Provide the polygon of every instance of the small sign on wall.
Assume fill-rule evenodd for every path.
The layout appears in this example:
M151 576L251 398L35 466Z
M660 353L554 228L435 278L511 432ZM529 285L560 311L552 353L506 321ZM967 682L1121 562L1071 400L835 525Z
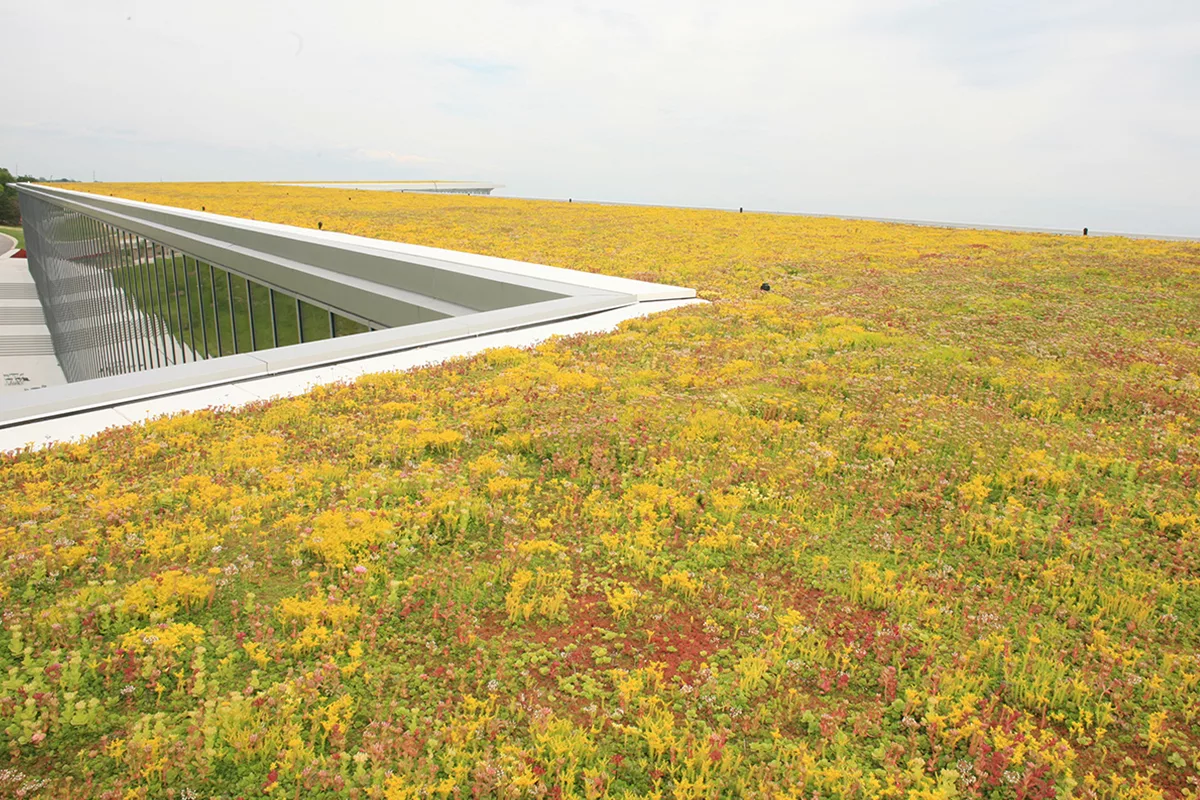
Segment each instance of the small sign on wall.
M3 386L6 388L19 388L25 391L35 390L45 388L47 384L43 383L34 383L24 372L9 372L3 374Z

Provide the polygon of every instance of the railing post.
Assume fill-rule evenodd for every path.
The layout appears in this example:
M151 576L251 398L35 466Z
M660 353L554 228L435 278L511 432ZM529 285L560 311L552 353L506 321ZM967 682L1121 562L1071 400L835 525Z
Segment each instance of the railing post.
M231 337L234 354L238 353L238 338L236 328L236 321L235 304L233 295L232 276L227 269L225 272L228 303L231 329Z
M102 366L102 374L114 374L116 370L115 365L117 358L115 351L115 341L112 334L112 327L113 321L110 315L109 298L105 291L103 263L104 259L98 221L89 219L89 230L93 245L92 267L98 294L100 317L102 328L102 345L107 363Z
M152 368L154 364L151 346L152 338L149 334L146 316L140 309L139 296L145 297L142 290L144 283L141 279L141 272L138 265L137 251L134 242L134 234L126 234L124 238L127 246L126 251L129 266L128 275L131 287L138 290L127 296L131 304L131 311L140 346L140 353L142 360L142 369Z
M272 337L272 348L278 347L278 331L276 311L275 292L273 288L268 287L268 293L270 318Z
M122 374L128 370L127 342L123 332L124 317L121 312L118 293L114 278L114 261L109 226L103 222L98 222L98 234L102 249L103 282L112 325L112 336L117 360L114 366L117 374Z
M139 267L139 273L141 277L142 293L144 304L142 315L146 326L148 348L151 355L151 363L158 367L162 367L162 355L159 349L157 341L158 336L153 309L153 297L150 287L150 272L146 260L146 253L145 240L138 235L135 239L135 262Z
M92 269L98 294L100 317L102 325L102 347L108 362L102 366L102 374L115 374L118 357L115 346L116 342L113 333L113 326L115 321L112 317L104 279L104 256L99 221L89 219L89 230L93 244Z
M150 316L155 337L155 347L162 365L169 366L170 362L166 348L166 342L163 332L163 321L161 300L157 270L157 249L152 241L144 240L144 262L150 289L150 295L151 311Z
M76 219L75 232L85 238L77 240L73 262L75 276L75 285L83 299L80 314L76 321L76 327L83 332L89 364L89 374L96 376L101 375L102 361L99 337L96 333L95 328L98 306L93 277L87 257L87 245L89 234L88 220L80 215Z
M224 355L221 339L219 312L216 297L216 292L215 273L213 265L209 264L210 289L214 319L214 324L216 336L217 353L218 357Z
M183 319L180 306L180 298L178 272L178 265L176 259L176 253L173 248L171 251L171 265L172 291L175 301L178 335L177 340L182 363L187 363L187 357L186 346L184 339ZM190 305L188 323L190 328Z
M137 367L137 359L136 348L132 326L133 322L132 317L128 310L128 298L126 290L123 285L123 279L119 281L118 277L122 272L121 252L119 231L115 228L109 226L107 237L111 252L110 261L112 265L111 278L115 295L114 299L117 305L123 331L124 349L126 356L126 371L135 371Z
M199 262L193 257L192 261L196 278L198 300L197 305L201 324L204 353L203 358L207 359L211 357L208 344L207 323L205 311L202 284L200 277L200 269ZM185 255L185 272L186 274L187 258Z
M247 314L250 344L250 351L253 352L257 351L256 340L255 324L253 309L253 299L252 284L249 279L244 279L246 290Z

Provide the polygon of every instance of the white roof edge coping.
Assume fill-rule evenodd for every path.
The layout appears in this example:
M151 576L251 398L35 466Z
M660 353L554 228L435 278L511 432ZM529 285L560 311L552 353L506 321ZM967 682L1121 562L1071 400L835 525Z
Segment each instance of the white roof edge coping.
M630 297L604 295L570 297L477 313L462 317L451 318L350 336L257 351L254 355L267 364L267 375L334 364L392 353L423 346L537 325L634 304Z
M696 296L694 289L612 276L421 245L395 242L350 234L311 229L192 210L46 186L23 184L50 195L60 194L80 203L104 203L169 213L201 221L217 222L251 231L285 236L314 243L381 251L389 254L439 260L460 267L473 267L502 273L506 275L548 281L575 287L634 295L639 300L685 299Z
M210 386L266 372L266 363L248 353L106 377L55 386L0 398L0 428L66 414L107 407L136 398Z

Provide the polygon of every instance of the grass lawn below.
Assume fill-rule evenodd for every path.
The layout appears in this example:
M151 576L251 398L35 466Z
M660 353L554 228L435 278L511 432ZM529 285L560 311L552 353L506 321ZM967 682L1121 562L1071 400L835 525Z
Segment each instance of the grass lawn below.
M17 240L17 248L23 248L25 245L23 229L18 226L14 227L10 226L0 226L0 233L5 234Z
M114 271L114 280L134 301L140 309L161 319L168 332L197 353L207 352L210 356L227 355L299 343L302 322L305 342L329 338L334 331L338 337L365 331L367 326L334 314L334 328L331 332L329 311L317 307L186 256L171 258L157 247L140 246L127 248L121 252L122 265ZM272 332L272 301L276 329Z

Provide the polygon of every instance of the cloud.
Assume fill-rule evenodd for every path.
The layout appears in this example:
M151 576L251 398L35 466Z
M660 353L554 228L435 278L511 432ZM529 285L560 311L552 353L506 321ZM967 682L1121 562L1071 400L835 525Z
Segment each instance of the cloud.
M409 154L399 154L386 150L363 148L358 148L353 151L355 157L368 161L375 161L404 166L408 165L436 163L434 159L427 158L422 156Z
M477 77L492 79L510 77L517 71L513 65L484 59L462 57L446 58L446 63L465 71Z
M317 0L269 3L146 4L130 20L101 2L46 0L14 6L10 24L26 34L9 44L8 54L27 78L20 112L31 128L0 127L0 154L36 172L119 178L390 179L431 177L492 180L515 194L1070 227L1200 233L1200 103L1200 4L1181 0L1061 0L844 0L838 3L756 0L734 5L716 0L413 2L358 0L337 14ZM133 132L126 138L97 136L85 146L37 134L38 128ZM105 43L105 59L92 58L96 41Z

